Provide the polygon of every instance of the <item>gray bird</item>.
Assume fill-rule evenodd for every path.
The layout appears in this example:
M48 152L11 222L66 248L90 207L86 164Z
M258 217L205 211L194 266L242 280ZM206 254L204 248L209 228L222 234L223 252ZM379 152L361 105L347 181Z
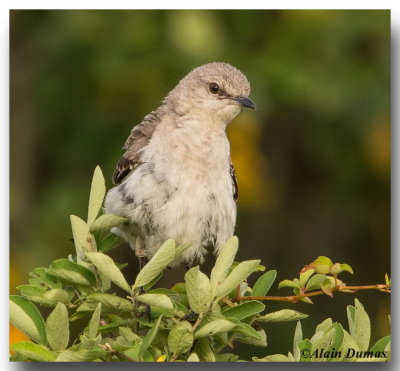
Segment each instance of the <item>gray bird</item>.
M189 266L198 261L202 264L207 247L212 247L217 255L220 248L233 234L236 221L236 201L238 197L238 189L235 172L230 156L230 146L226 133L226 127L239 113L242 106L255 109L255 104L249 99L250 85L244 74L230 64L214 62L198 67L185 76L163 101L161 106L147 115L142 122L133 128L124 146L125 152L119 161L113 176L114 187L108 193L105 200L105 212L129 218L130 224L113 228L112 232L126 240L137 255L141 264L154 255L163 242L170 238L174 239L178 245L191 244L178 261L174 262L172 266L183 263Z

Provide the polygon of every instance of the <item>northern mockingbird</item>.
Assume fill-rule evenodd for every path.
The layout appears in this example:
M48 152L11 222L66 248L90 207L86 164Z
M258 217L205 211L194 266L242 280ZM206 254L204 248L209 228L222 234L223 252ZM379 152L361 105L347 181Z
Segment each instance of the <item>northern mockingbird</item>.
M178 245L191 244L183 254L180 261L173 264L185 263L190 266L196 261L203 262L207 247L212 247L217 254L220 247L233 235L236 219L236 201L238 197L238 189L235 172L230 156L230 146L226 133L226 127L240 111L242 107L255 108L253 101L249 99L250 85L244 74L230 64L214 62L198 67L185 76L163 101L161 106L147 115L142 122L133 128L124 146L125 153L119 161L113 176L114 187L108 193L105 200L105 212L129 218L130 224L113 228L112 232L126 240L139 258L141 265L155 253L165 240L172 238Z

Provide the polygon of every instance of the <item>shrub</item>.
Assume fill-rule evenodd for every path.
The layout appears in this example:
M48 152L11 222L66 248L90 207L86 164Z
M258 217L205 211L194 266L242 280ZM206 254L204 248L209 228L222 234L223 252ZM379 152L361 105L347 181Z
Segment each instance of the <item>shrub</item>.
M320 257L303 269L298 278L282 281L278 286L293 288L294 296L266 296L276 277L276 270L265 271L259 260L244 261L239 263L234 261L238 246L238 238L232 237L223 247L208 278L197 265L187 271L183 282L177 283L169 289L155 287L163 272L184 250L186 246L176 246L173 240L167 240L138 274L133 285L129 285L121 271L124 266L116 263L105 253L119 244L119 239L108 232L111 227L127 222L125 218L109 214L99 215L105 193L104 179L100 170L96 168L92 183L87 221L71 215L72 230L77 257L53 261L48 268L37 268L30 273L29 285L18 286L20 294L10 296L10 321L32 340L13 343L11 361L151 361L226 362L241 361L238 356L227 350L234 343L244 343L267 349L267 336L262 324L269 322L297 321L292 350L285 355L279 354L250 359L255 362L320 361L385 361L390 359L390 336L385 336L370 347L371 326L369 317L361 303L355 298L355 305L347 307L349 332L329 318L316 326L314 336L303 339L301 321L308 316L293 309L285 309L274 312L265 312L264 300L299 301L311 302L310 297L324 294L332 296L335 291L353 291L364 289L390 290L390 281L387 276L385 284L368 286L346 286L337 276L343 272L354 273L349 265L336 263L325 257ZM36 305L53 308L45 321ZM245 281L252 273L261 274L252 288ZM77 336L71 337L70 327L73 323L78 325ZM126 295L116 295L115 285L125 291Z

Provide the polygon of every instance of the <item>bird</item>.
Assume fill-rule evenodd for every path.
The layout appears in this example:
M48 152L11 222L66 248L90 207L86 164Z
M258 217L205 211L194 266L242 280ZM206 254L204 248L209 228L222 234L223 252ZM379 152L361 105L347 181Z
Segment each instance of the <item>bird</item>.
M128 223L112 228L111 232L128 242L139 260L139 270L150 259L167 239L173 239L178 246L188 246L177 261L171 262L171 269L184 264L188 269L196 263L203 263L208 249L212 249L216 255L227 240L233 236L237 213L238 185L234 166L230 154L230 145L226 132L227 125L237 116L243 107L255 109L257 105L249 98L250 84L246 76L238 69L228 63L213 62L195 68L179 81L162 101L159 107L145 116L142 122L133 127L123 148L125 152L120 159L113 174L114 187L107 192L104 204L105 212L128 218Z

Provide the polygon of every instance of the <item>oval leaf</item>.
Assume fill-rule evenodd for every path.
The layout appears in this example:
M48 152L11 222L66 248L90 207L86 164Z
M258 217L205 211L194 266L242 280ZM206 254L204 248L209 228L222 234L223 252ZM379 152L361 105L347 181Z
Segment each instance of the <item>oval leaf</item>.
M262 316L256 318L256 321L263 322L282 322L298 320L308 317L308 315L306 314L301 313L297 311L289 309L285 309L274 312L272 312Z
M238 249L238 244L239 242L237 237L233 236L224 244L220 250L214 266L211 272L210 279L211 284L214 291L216 291L217 286L225 279L228 274L233 262Z
M45 347L40 345L29 342L19 342L12 345L11 348L14 351L33 361L44 362L51 362L55 360L56 356Z
M106 190L104 177L101 170L98 165L95 169L94 174L92 180L90 195L89 199L88 214L87 224L90 226L96 218L102 206Z
M50 346L53 350L60 351L64 350L67 346L69 341L69 327L68 312L65 304L58 303L53 311L49 315L47 318L45 327L46 327L47 338Z
M57 362L87 362L97 360L103 358L107 355L107 352L104 350L98 348L96 349L92 349L88 350L84 349L76 350L67 349L60 353L55 360Z
M354 314L353 324L350 328L350 333L357 343L361 351L367 351L370 343L371 329L370 319L363 306L358 299L355 299Z
M196 341L195 347L194 349L199 358L201 362L215 362L216 358L213 349L206 338L201 338Z
M173 309L173 305L172 302L168 296L163 294L142 294L135 299L147 305L159 307L167 309Z
M42 316L38 310L35 305L28 301L24 298L20 296L12 295L10 298L10 320L12 324L28 336L29 338L38 343L47 344L47 340L45 328L45 324Z
M151 281L173 261L175 256L175 243L173 239L169 239L161 246L155 254L139 273L136 278L133 289L144 285Z
M84 256L86 252L91 251L96 251L96 250L89 241L92 242L95 240L92 238L88 239L89 237L89 225L82 220L78 217L74 215L70 215L70 219L73 236L75 246L77 254L77 260L78 264L87 267L88 265L84 260Z
M54 261L50 264L48 272L53 275L62 280L73 284L87 286L94 286L96 281L93 272L87 268L81 265L75 263L67 259L59 259Z
M306 288L309 290L318 289L320 288L322 283L326 278L327 277L325 274L321 274L317 273L319 274L314 274L308 281L306 285Z
M210 286L210 282L207 276L199 270L199 266L196 266L187 271L185 275L186 289L187 294L190 307L194 313L203 313L207 311L211 303L213 297L213 293Z
M259 277L253 287L252 296L265 296L269 290L276 278L277 274L276 270L270 270Z
M54 306L59 302L66 304L70 302L70 297L67 292L61 289L52 289L45 292L42 299L42 303L40 303L44 306Z
M109 230L113 227L123 224L129 221L129 219L119 216L112 214L104 214L100 216L91 224L90 228L90 232L92 233L103 230Z
M86 254L86 256L91 262L104 276L129 293L131 292L131 288L125 279L123 275L114 262L110 257L102 253L98 252L91 252Z
M265 309L265 305L259 301L253 300L245 302L233 307L231 307L221 313L223 315L226 317L231 318L235 318L239 320L246 318L259 313L263 311Z
M200 362L200 360L197 354L195 353L191 353L187 359L187 362Z
M172 328L168 336L168 345L170 352L172 352L174 356L184 353L190 350L193 344L194 339L193 337L192 328L189 322L185 321L179 323Z
M194 337L195 339L207 336L210 336L225 332L227 332L233 329L236 325L236 324L228 320L224 319L216 319L206 324L200 328L195 332Z
M41 303L42 301L42 297L45 291L44 288L36 286L30 285L21 285L17 287L17 288L22 296L33 302Z
M107 310L112 309L116 309L120 311L133 311L133 303L129 300L114 295L103 293L93 293L88 296L86 301L84 302L78 307L77 312L84 311L95 311L97 307L99 302L103 304L102 309Z
M232 290L234 289L248 277L256 268L260 262L260 260L251 260L249 261L245 261L238 264L226 278L217 289L217 298L221 298L226 295Z

